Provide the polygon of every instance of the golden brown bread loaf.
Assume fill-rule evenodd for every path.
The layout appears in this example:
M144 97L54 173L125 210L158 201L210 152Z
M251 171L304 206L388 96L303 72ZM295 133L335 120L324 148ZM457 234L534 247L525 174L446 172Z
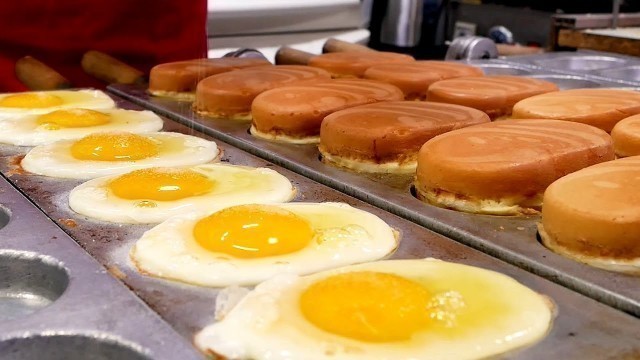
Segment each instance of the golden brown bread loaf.
M417 61L413 63L402 64L401 67L396 64L390 64L376 65L367 69L364 74L364 78L388 82L400 88L405 94L405 100L425 100L428 87L436 81L453 78L467 76L480 76L484 75L480 68L460 63L440 61Z
M531 97L521 101L514 106L513 113L513 118L540 118L564 120L588 124L610 132L617 122L629 116L640 113L640 93L628 90L606 89L572 89Z
M545 193L542 211L542 221L539 227L539 231L544 244L551 249L558 253L588 264L610 270L634 273L640 273L640 191L640 156L634 156L595 165L570 174L551 184Z
M485 112L493 119L511 115L513 106L520 100L536 95L559 90L557 86L550 82L532 78L502 75L478 77L463 77L438 81L429 87L427 93L427 101L450 103L474 108Z
M323 161L336 165L353 169L360 172L411 173L415 171L418 150L428 140L440 134L463 127L489 122L489 118L485 113L475 109L456 105L410 101L392 101L354 107L336 112L326 117L322 123L319 149L323 157Z
M253 118L251 133L256 136L270 140L298 143L317 143L319 139L320 126L325 116L342 109L355 106L382 101L403 100L403 94L398 88L390 84L378 81L359 79L338 79L304 85L282 87L266 91L256 97L251 106Z
M360 78L364 76L365 71L371 66L390 63L400 64L414 62L415 60L409 55L388 52L366 51L359 51L357 52L345 52L329 53L316 56L310 59L309 64L311 66L324 69L330 72L334 78L351 77L356 77Z
M623 157L640 155L640 115L634 115L618 122L614 127L611 133L614 145L615 152L618 157Z
M469 212L502 215L532 213L540 208L544 191L552 182L565 175L591 165L615 159L611 138L605 131L583 124L556 120L524 119L520 120L508 120L469 127L442 134L427 142L419 151L416 178L416 189L419 197L435 205Z
M156 96L163 96L193 100L195 96L194 92L199 81L205 78L213 75L238 69L256 66L263 66L272 65L266 60L261 59L239 58L217 58L213 59L197 59L167 63L157 65L151 69L149 81L149 93Z
M265 91L283 86L309 83L319 81L325 81L330 79L330 75L327 71L317 68L299 65L278 65L244 69L211 76L199 82L196 91L196 99L194 103L194 109L197 113L207 116L240 120L251 120L251 104L255 97Z

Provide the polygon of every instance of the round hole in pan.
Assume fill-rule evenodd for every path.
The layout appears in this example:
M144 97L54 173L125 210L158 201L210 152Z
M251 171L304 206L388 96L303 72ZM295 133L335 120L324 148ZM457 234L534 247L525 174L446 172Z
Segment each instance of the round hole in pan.
M95 360L108 360L112 359L125 360L151 360L139 346L130 345L112 336L102 334L94 336L78 334L53 333L44 335L31 335L23 337L10 338L0 342L0 352L3 360L84 360L88 359Z
M61 263L53 258L29 252L10 250L0 250L0 321L6 321L26 316L48 306L59 298L65 291L69 283L69 276L67 271Z
M9 209L1 205L0 206L0 229L4 228L9 222L11 217L11 213Z

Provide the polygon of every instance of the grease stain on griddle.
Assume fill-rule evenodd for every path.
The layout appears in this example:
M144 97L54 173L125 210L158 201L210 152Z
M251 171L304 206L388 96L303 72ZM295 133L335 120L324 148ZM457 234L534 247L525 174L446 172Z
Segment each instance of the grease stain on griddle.
M112 265L107 267L107 271L113 276L118 279L123 280L128 276L116 265Z
M66 219L62 218L57 220L62 225L69 228L74 228L78 226L75 220L71 219Z
M27 173L21 166L21 162L25 155L23 154L14 156L8 158L8 162L7 162L10 168L5 174L8 178L14 175L23 175Z

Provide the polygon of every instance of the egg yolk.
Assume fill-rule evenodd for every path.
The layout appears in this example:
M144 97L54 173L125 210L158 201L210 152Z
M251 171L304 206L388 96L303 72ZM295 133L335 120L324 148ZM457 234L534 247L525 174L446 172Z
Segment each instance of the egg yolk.
M227 254L239 258L259 258L286 254L294 252L306 247L313 238L314 232L306 220L291 212L276 206L262 205L241 205L224 209L198 221L195 225L193 233L196 241L200 246L210 251Z
M23 94L10 95L0 99L0 107L19 108L46 108L60 105L64 103L63 99L58 96L44 93L25 93Z
M112 161L119 161L138 160L148 158L157 155L159 152L158 145L153 141L143 136L129 133L95 133L87 136L73 143L71 147L71 153L74 158L81 160Z
M429 326L430 318L429 306L431 298L430 294L420 283L392 274L369 271L361 271L334 275L312 284L301 294L299 302L300 308L305 318L317 327L331 333L358 340L370 342L389 342L407 340L415 333Z
M108 185L113 194L120 198L132 200L147 199L161 201L171 201L204 194L210 192L214 186L214 182L207 177L195 171L187 169L163 169L154 168L134 171L120 176L111 181Z
M102 113L97 111L85 109L72 109L70 110L59 110L46 114L42 115L37 118L37 123L40 125L46 125L50 129L87 127L101 125L108 123L110 120L110 115Z

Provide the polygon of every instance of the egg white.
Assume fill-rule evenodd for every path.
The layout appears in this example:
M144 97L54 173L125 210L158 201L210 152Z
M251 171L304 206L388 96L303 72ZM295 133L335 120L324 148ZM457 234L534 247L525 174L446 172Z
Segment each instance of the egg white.
M258 199L265 203L278 203L290 201L295 195L295 189L286 177L271 169L218 164L206 164L188 168L205 176L214 181L214 189L208 193L176 200L166 201L149 200L155 203L155 207L145 207L135 206L143 199L133 200L119 198L109 190L108 183L120 175L102 177L85 182L72 190L69 196L69 205L71 209L80 214L104 221L124 223L159 223L171 217L193 211L215 211L229 206L253 203Z
M134 170L152 167L192 166L206 163L217 159L219 150L215 142L193 136L169 132L142 134L147 138L162 144L167 145L165 150L161 149L158 155L143 159L130 161L104 161L80 160L73 157L70 150L75 140L65 140L35 147L28 152L21 163L23 169L32 173L51 177L81 179L88 179L110 175L120 174Z
M101 90L84 90L66 90L44 91L16 93L8 93L0 94L0 100L8 96L32 93L44 93L57 96L63 99L63 104L41 108L22 108L4 107L0 106L0 118L9 118L19 116L45 114L57 110L75 108L81 108L95 110L103 110L115 108L115 101Z
M303 277L289 274L281 275L262 283L241 299L230 310L217 303L217 309L228 311L220 321L206 327L195 336L195 345L205 353L220 355L227 359L277 360L292 359L319 360L362 360L366 359L389 360L439 359L448 360L483 359L529 345L539 340L547 334L554 316L553 305L544 297L504 275L475 267L430 259L380 261L335 269ZM466 306L473 307L474 311L483 311L488 302L497 302L501 312L492 314L491 318L476 328L451 336L428 330L417 334L407 341L379 343L360 341L326 332L306 320L300 309L299 298L303 291L311 284L332 275L352 271L371 271L395 274L422 284L431 292L458 291L462 296ZM218 299L233 299L223 290Z
M29 115L4 119L0 119L0 143L22 146L34 146L47 144L62 140L70 140L79 139L94 132L122 131L134 133L142 133L155 132L161 130L163 126L163 120L151 111L139 111L119 109L100 110L100 112L110 115L110 120L108 123L94 126L61 128L54 130L49 129L46 125L37 124L39 115Z
M235 258L225 254L207 251L197 244L193 235L193 228L196 222L211 213L193 213L171 218L148 231L138 240L131 251L131 259L140 272L154 276L203 286L220 287L235 284L242 285L255 284L281 273L305 274L345 265L380 259L392 252L397 246L398 241L392 228L377 216L342 203L291 203L274 205L289 211L307 220L316 233L316 237L304 248L296 252L282 255L250 259Z

